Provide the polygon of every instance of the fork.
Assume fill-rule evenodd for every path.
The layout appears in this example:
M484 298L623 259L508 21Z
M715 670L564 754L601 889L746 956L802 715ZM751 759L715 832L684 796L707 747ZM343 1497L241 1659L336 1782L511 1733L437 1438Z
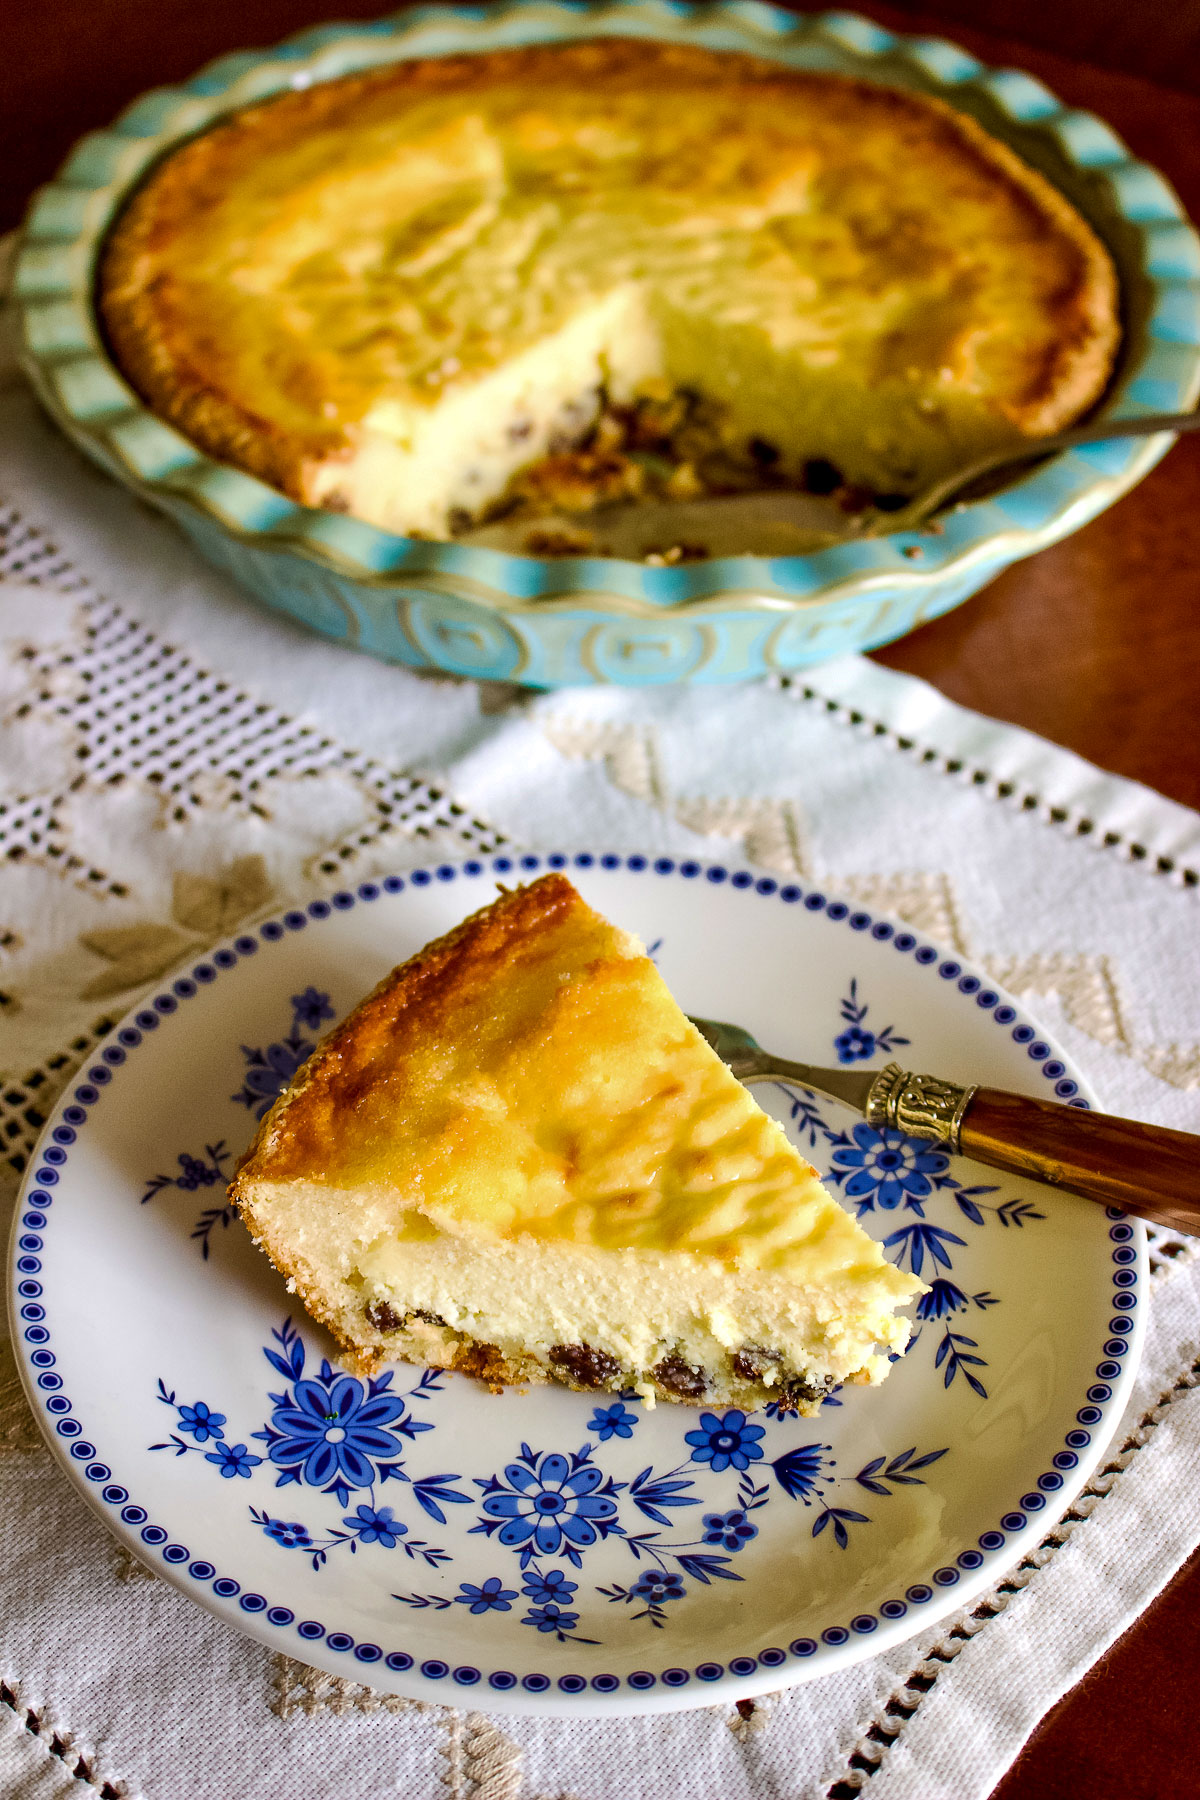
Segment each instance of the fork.
M902 532L921 528L938 513L957 503L977 483L1002 470L1065 451L1115 439L1154 436L1162 432L1185 433L1200 429L1200 412L1146 414L1123 418L1106 417L987 454L897 506L875 505L866 510L855 527L858 535Z
M778 1057L762 1049L748 1031L730 1023L694 1017L691 1022L740 1082L781 1081L814 1090L856 1109L876 1129L891 1128L990 1166L1064 1188L1107 1207L1115 1207L1181 1234L1200 1235L1200 1136L982 1086L963 1086L942 1078L905 1071L895 1062L876 1072L814 1066Z

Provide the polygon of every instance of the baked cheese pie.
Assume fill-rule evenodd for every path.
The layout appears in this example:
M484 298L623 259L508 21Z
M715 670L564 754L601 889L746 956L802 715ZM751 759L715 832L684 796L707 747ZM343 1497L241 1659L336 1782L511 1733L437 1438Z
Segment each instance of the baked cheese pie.
M578 1389L634 1390L648 1399L756 1406L770 1400L811 1413L839 1382L879 1382L911 1329L898 1311L923 1285L891 1264L685 1018L642 947L587 906L567 879L555 873L502 897L394 971L322 1042L266 1117L229 1190L252 1234L309 1309L365 1370L391 1358L462 1370L494 1385L556 1380Z
M135 195L109 237L99 273L100 312L118 363L148 404L203 449L314 507L338 510L396 532L443 538L511 508L584 510L641 496L683 498L773 484L906 496L982 453L1062 428L1096 403L1107 383L1121 331L1114 266L1094 232L1051 184L967 116L926 95L694 47L612 38L397 63L296 90L234 113L166 157Z

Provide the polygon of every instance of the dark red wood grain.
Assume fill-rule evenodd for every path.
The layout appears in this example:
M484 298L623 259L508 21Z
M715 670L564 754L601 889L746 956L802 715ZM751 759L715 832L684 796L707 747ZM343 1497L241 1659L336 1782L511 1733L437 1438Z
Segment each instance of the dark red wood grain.
M964 705L1016 722L1192 806L1200 799L1200 441L1182 442L1135 492L1068 541L1007 572L971 602L879 654L881 662L918 674ZM267 42L326 17L371 17L383 9L373 0L0 0L0 228L15 223L32 188L50 176L77 135L108 120L143 89L189 76L201 62L225 51ZM859 0L860 8L893 28L949 35L988 61L1027 67L1069 102L1103 114L1138 154L1161 168L1200 218L1200 8L1194 0L933 0L919 7ZM1200 1555L1044 1722L992 1800L1157 1800L1200 1793L1200 1710L1184 1698L1200 1685Z
M969 1102L961 1127L962 1153L992 1167L1026 1175L1080 1193L1102 1205L1118 1206L1168 1230L1200 1236L1200 1137L1140 1121L1092 1112L1080 1112L1054 1102L981 1086Z
M991 1800L1188 1800L1200 1791L1200 1729L1186 1701L1200 1668L1200 1550L1124 1636L1048 1714L1016 1763L991 1796Z

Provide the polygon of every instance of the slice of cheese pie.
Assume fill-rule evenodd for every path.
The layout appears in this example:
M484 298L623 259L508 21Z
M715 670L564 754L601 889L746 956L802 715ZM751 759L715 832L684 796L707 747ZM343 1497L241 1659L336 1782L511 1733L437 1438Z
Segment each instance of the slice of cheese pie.
M811 1412L838 1382L881 1380L910 1327L896 1312L923 1284L893 1267L686 1019L639 943L598 916L560 874L503 896L392 972L317 1049L266 1117L229 1190L252 1234L308 1307L365 1369L392 1358L463 1370L496 1384L556 1379L578 1389L636 1390L645 1397L753 1407L770 1399Z

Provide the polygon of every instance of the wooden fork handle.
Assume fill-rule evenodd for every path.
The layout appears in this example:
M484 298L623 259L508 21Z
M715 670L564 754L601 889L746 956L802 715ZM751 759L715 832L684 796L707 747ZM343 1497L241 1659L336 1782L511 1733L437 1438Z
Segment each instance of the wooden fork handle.
M1178 1233L1200 1235L1200 1136L993 1089L977 1087L963 1111L959 1131L961 1154L987 1164L1064 1188L1106 1205L1117 1207Z

